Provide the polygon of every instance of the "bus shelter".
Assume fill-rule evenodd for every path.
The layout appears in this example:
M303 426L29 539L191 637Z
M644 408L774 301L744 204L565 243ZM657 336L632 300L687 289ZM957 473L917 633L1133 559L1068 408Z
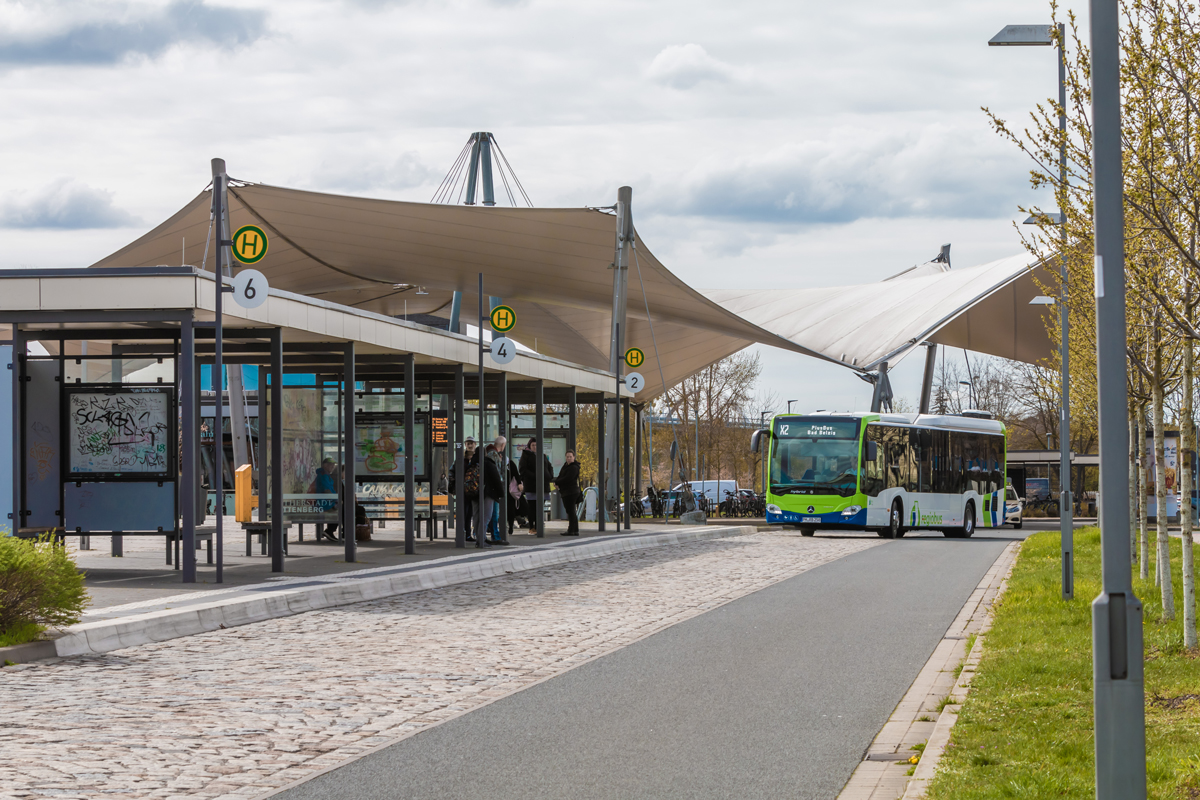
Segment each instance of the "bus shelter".
M124 536L161 536L168 556L187 583L196 580L196 528L204 521L209 499L201 483L205 437L200 374L215 358L214 277L193 267L0 271L0 357L12 378L11 391L0 392L0 447L12 455L0 505L15 534L110 535L117 549ZM340 525L346 562L356 561L355 514L358 505L380 518L403 519L406 552L411 552L423 520L426 536L436 535L435 520L454 515L456 544L464 546L462 475L457 481L458 497L446 496L447 471L460 464L468 413L482 411L482 435L508 434L513 406L529 407L533 434L543 438L547 405L566 414L573 447L577 405L618 400L612 374L525 351L503 366L485 361L481 388L476 338L272 288L265 304L253 309L227 305L222 328L225 365L257 367L255 461L258 467L258 523L266 527L273 571L283 571L286 555L285 524ZM209 419L209 443L223 439Z

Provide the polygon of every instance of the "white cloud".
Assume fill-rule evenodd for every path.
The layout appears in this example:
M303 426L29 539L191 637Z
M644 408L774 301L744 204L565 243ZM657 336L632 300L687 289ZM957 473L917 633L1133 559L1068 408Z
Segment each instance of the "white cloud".
M658 53L646 70L646 75L651 81L682 90L690 89L705 81L722 83L734 80L737 72L734 67L711 56L701 45L690 43L689 44L668 46Z
M35 191L9 199L0 206L0 226L8 228L55 229L68 230L129 227L140 223L136 217L114 205L112 192L94 188L68 178L61 178Z

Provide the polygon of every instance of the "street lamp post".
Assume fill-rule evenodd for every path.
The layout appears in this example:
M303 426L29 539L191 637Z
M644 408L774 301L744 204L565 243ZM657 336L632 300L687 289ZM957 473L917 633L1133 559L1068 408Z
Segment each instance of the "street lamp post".
M1090 19L1094 235L1100 470L1100 516L1102 559L1102 592L1092 603L1096 789L1097 800L1146 797L1146 783L1142 605L1132 591L1127 454L1128 434L1126 333L1119 22L1118 0L1090 0Z
M791 412L791 407L793 403L799 401L797 400L787 400L787 412L790 416Z
M1062 598L1068 600L1073 599L1073 500L1070 475L1069 354L1069 322L1067 298L1067 277L1066 258L1067 232L1065 224L1065 212L1061 210L1057 212L1038 212L1026 219L1025 224L1035 224L1047 220L1059 225L1060 241L1060 295L1058 299L1060 322L1060 376L1061 390L1059 428L1060 472L1060 522ZM990 46L1049 46L1057 44L1058 60L1058 83L1060 144L1059 151L1059 188L1065 192L1066 178L1066 146L1065 27L1063 23L1057 23L1057 43L1049 25L1008 25L988 42Z

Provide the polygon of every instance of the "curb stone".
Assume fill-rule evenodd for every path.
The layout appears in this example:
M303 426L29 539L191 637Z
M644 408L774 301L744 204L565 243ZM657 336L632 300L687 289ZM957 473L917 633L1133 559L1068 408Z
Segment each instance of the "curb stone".
M484 558L462 557L420 568L386 567L366 571L350 580L333 576L315 576L294 587L286 583L259 584L240 588L257 593L253 597L239 596L119 618L79 624L65 629L60 637L49 643L54 648L39 658L96 654L303 613L475 581L507 574L649 548L755 533L753 525L688 529L670 532L607 537L594 540L527 547L507 555Z
M1004 591L1021 543L1013 541L1002 551L966 602L905 695L866 752L863 759L837 797L841 800L921 800L949 739L950 732L969 687L981 654L984 635L991 625L991 607ZM925 742L925 747L911 777L907 773L910 757L917 754L911 747ZM965 653L966 640L972 632L977 636L970 654ZM956 681L954 673L961 662L963 668ZM939 711L938 706L948 699L952 701Z

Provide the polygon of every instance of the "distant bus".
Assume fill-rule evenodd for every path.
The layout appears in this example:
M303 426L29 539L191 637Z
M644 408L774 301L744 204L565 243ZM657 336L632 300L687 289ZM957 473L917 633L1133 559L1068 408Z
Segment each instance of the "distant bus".
M770 428L756 432L752 446L757 452L765 439L769 444L769 479L766 512L767 523L791 525L808 537L818 529L874 530L883 538L900 538L910 529L934 529L949 537L970 537L978 527L999 527L1005 523L1005 428L979 411L971 416L860 413L775 416Z

